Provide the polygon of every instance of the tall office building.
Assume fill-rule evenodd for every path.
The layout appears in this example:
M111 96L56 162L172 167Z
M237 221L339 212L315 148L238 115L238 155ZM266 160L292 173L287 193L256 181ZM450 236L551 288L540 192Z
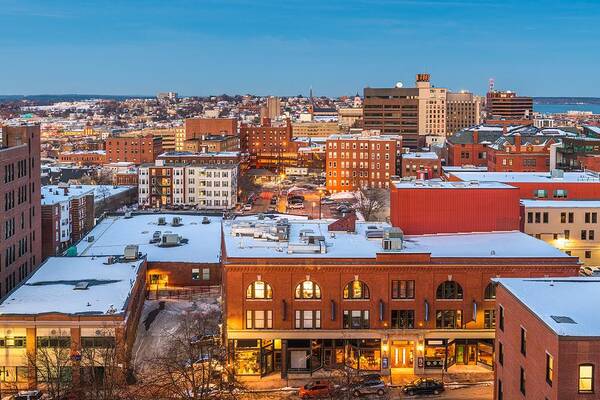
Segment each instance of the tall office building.
M486 100L487 119L494 119L517 120L527 120L532 117L533 105L533 98L531 97L517 96L516 92L508 91L491 91L487 93Z
M465 128L477 125L481 122L481 98L469 92L462 92L456 93L448 92L446 102L446 131L447 135L451 135Z
M276 119L281 116L281 101L279 97L271 96L267 98L266 104L261 109L261 118L268 118L272 120Z
M41 218L40 191L41 187L40 176L40 126L23 125L21 126L0 126L0 265L0 297L3 297L35 270L41 260Z

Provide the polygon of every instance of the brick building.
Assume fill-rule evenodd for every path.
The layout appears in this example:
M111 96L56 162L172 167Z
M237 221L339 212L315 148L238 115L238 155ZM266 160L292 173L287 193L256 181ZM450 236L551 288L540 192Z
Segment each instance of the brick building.
M600 280L593 278L568 278L512 279L503 278L495 280L499 283L496 292L497 313L495 355L495 400L540 398L550 400L576 400L597 398L600 381L600 335L597 305L600 298Z
M287 166L295 166L297 161L297 148L292 141L292 125L289 119L282 123L273 124L268 118L264 118L260 126L251 126L243 123L240 128L240 145L242 152L248 152L250 166L256 168L265 168L275 170L282 170Z
M493 172L548 172L550 169L550 150L552 145L560 142L560 138L555 136L529 135L523 135L517 132L513 134L504 135L496 140L497 141L488 147L488 171Z
M391 224L402 229L404 233L410 235L466 232L483 232L519 230L520 224L519 189L505 184L493 182L469 183L461 182L413 181L392 181L390 196L390 214Z
M42 258L58 255L64 251L72 244L78 241L89 231L93 228L95 216L95 203L94 188L87 186L71 186L66 184L42 186L41 191L42 231Z
M102 165L106 163L106 151L102 150L94 150L86 151L80 150L82 151L64 151L59 154L59 161L65 163L74 163L80 165Z
M185 121L185 139L187 140L206 135L231 135L238 136L238 123L237 119L229 118L187 118Z
M399 156L402 148L402 137L392 135L370 136L365 133L361 134L333 135L327 138L326 145L326 186L328 191L335 192L353 191L360 187L388 188L390 177L398 175L399 164L400 160Z
M186 140L184 146L184 151L193 152L207 152L212 153L216 152L239 151L240 149L240 142L238 136L230 135L202 135L194 138Z
M20 126L0 126L0 261L0 297L3 297L35 270L41 261L42 255L41 213L40 202L40 126L22 125Z
M132 162L136 164L140 164L154 162L157 156L162 153L162 141L161 137L150 135L135 137L119 136L106 139L106 160L108 163L119 162Z
M551 147L551 154L550 158L552 163L553 157L556 163L550 167L559 168L567 171L586 170L591 170L596 172L600 172L600 138L579 137L575 138L563 138L560 145Z
M489 91L486 96L486 105L487 119L506 120L516 120L531 119L533 111L533 98L531 97L517 96L516 92L506 91Z
M487 167L488 163L488 146L495 142L499 137L508 132L508 128L479 126L459 131L446 138L447 160L447 165L452 166L460 166L464 165L480 167Z
M446 99L447 106L446 117L446 129L447 135L451 135L467 127L475 126L479 124L481 119L481 100L479 97L467 92L462 92L456 93L448 92Z
M411 152L401 154L401 165L400 172L402 177L416 177L419 179L435 179L440 177L441 173L441 161L437 154L433 152Z
M226 323L224 327L231 359L238 374L260 376L278 373L284 377L291 373L308 375L320 369L342 364L362 370L390 373L390 368L403 368L410 374L468 366L490 370L493 365L494 327L496 321L495 288L489 280L493 277L514 277L573 276L580 270L577 258L567 256L543 242L518 232L501 232L477 234L406 236L384 224L368 222L356 222L354 227L329 227L326 221L246 220L223 222L223 262Z

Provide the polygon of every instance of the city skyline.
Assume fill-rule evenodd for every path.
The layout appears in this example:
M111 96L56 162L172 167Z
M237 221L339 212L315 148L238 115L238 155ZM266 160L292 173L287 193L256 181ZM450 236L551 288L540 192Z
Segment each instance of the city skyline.
M0 40L6 57L20 62L4 63L0 69L6 78L0 94L56 94L67 93L125 95L151 95L160 91L174 90L184 95L234 94L251 93L289 96L299 94L307 95L311 85L316 96L352 95L366 87L392 87L398 80L411 87L416 73L428 72L436 86L482 94L486 92L489 78L495 78L496 88L533 96L570 96L593 97L600 93L600 76L594 73L599 56L589 51L600 37L600 29L592 24L600 14L600 5L587 1L574 1L567 4L550 1L524 2L414 1L374 1L279 3L267 1L256 4L240 0L224 2L148 2L128 1L106 7L95 1L83 4L71 2L5 1L0 12ZM570 76L587 77L571 82Z

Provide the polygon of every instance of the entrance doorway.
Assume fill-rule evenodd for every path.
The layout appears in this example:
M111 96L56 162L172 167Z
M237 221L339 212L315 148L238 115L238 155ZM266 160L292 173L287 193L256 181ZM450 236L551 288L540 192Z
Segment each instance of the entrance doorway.
M477 344L456 344L456 364L465 365L477 365Z
M402 340L392 340L391 346L390 363L391 368L414 368L414 341Z

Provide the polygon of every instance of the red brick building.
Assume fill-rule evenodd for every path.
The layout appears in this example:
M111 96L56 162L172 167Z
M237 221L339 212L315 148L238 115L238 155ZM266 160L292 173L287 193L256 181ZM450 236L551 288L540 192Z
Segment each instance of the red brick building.
M0 282L0 297L3 297L14 288L36 269L41 261L42 255L41 247L42 243L41 226L40 191L40 126L23 125L21 126L0 126Z
M401 228L406 235L466 232L482 232L519 230L520 213L519 196L519 190L515 187L500 183L490 182L484 182L471 184L463 182L420 182L392 181L390 196L390 216L392 225Z
M539 398L550 400L597 399L600 386L600 333L598 321L597 305L600 298L600 281L592 278L573 278L509 279L498 279L497 295L495 361L495 388L494 399L498 400Z
M480 167L487 167L488 163L488 146L495 142L499 137L503 135L505 131L501 127L495 128L479 129L480 127L469 129L462 130L452 135L447 137L446 141L447 157L447 165L452 166L459 166L466 165Z
M272 169L277 171L287 166L295 166L298 158L297 147L292 141L292 127L291 122L288 118L284 123L275 125L267 118L263 118L262 122L260 126L251 126L246 124L242 124L240 130L240 145L242 152L247 152L249 155L249 162L251 167Z
M102 165L106 163L106 151L102 150L94 150L90 151L67 151L59 153L59 161L67 163L74 163L79 165L83 165L87 166L92 165Z
M231 135L238 136L238 123L237 119L229 118L187 118L185 121L185 140L193 139L205 135Z
M488 163L488 171L493 172L548 172L550 169L550 147L561 139L551 136L531 135L533 136L516 134L502 136L493 145L489 146Z
M155 161L156 157L162 153L162 138L149 135L144 136L134 137L121 136L113 137L106 139L106 162L110 163L117 162L132 162L136 164L151 163Z
M399 175L400 154L402 147L402 137L393 135L379 136L369 136L365 134L350 134L346 135L332 135L327 138L326 147L326 184L327 190L333 193L338 192L353 191L360 187L385 188L389 187L389 181L392 176Z
M238 374L261 376L278 373L285 377L289 373L310 374L320 369L342 364L357 369L389 373L390 368L407 368L410 374L468 365L491 369L493 364L494 325L496 321L495 290L489 278L511 276L536 277L578 275L579 265L576 257L569 257L541 241L518 232L503 232L476 234L405 236L384 224L357 221L354 227L330 227L323 221L256 220L223 221L223 261L226 323L225 330L232 360Z
M401 157L401 167L400 171L402 177L416 177L419 179L435 179L440 177L441 173L441 161L437 154L433 152L413 152L409 153L403 153Z

